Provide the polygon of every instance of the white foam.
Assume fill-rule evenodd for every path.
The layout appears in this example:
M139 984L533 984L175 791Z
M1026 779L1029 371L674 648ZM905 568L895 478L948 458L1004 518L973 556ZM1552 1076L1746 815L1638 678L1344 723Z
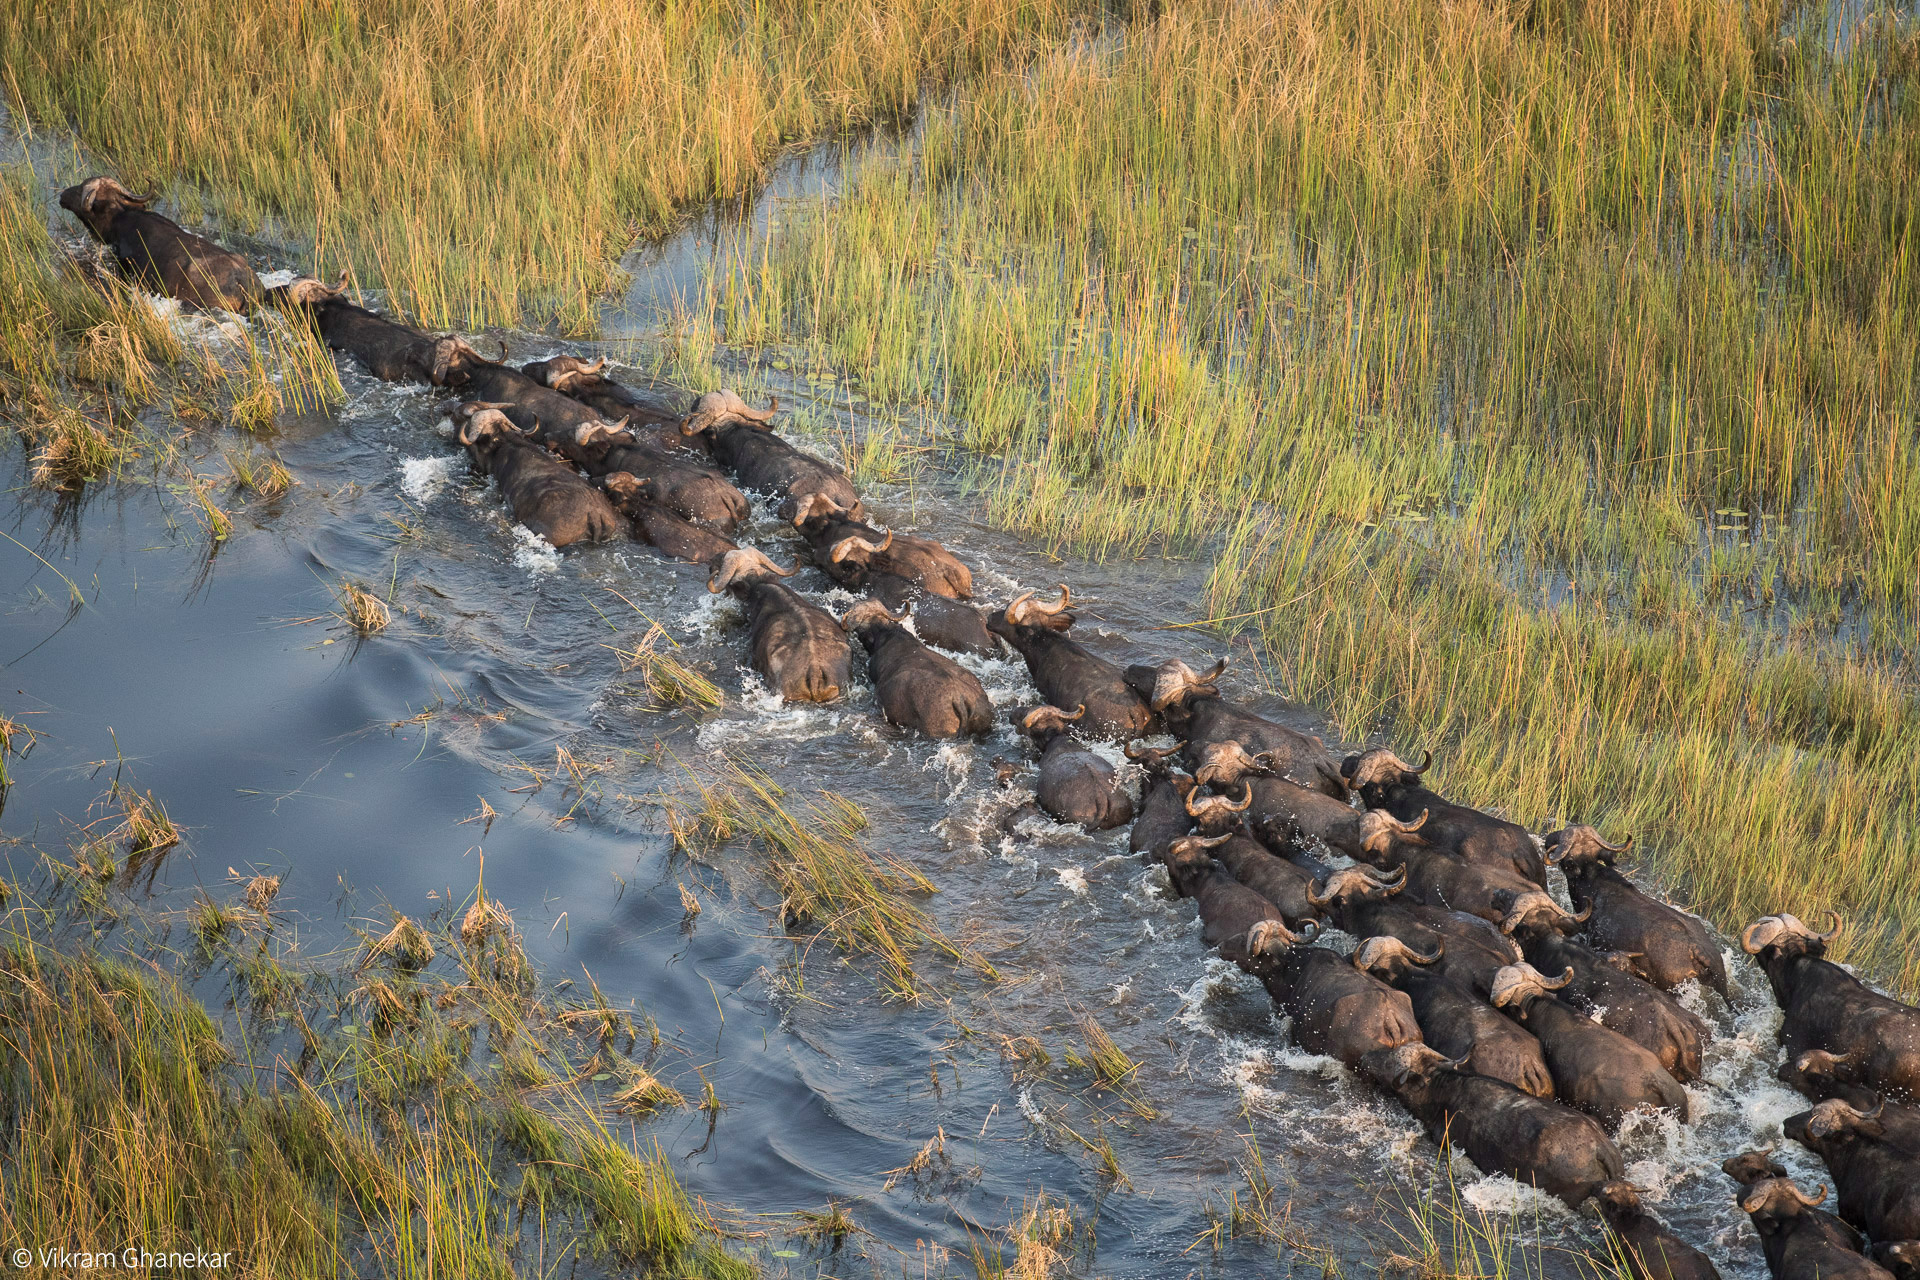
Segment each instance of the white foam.
M443 455L429 458L403 458L400 463L401 479L400 488L404 496L416 502L424 503L436 496L452 477L461 460L458 456Z
M513 553L513 563L535 577L556 572L561 568L562 560L559 551L544 539L533 533L523 525L515 523L510 530L516 544Z
M1055 873L1061 885L1076 897L1085 898L1089 893L1088 883L1084 871L1077 867L1062 867L1056 869Z
M300 277L298 273L292 270L283 269L256 274L261 286L268 289L282 287L290 284Z

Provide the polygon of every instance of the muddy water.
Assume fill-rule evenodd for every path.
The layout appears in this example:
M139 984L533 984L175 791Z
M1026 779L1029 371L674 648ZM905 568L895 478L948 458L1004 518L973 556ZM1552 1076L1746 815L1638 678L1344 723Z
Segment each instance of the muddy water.
M1418 1227L1403 1210L1436 1176L1436 1152L1406 1115L1328 1061L1294 1052L1259 986L1204 952L1192 911L1126 852L1124 831L1096 837L1047 824L1000 829L1025 792L995 786L993 759L1029 760L1007 729L983 743L938 746L885 727L861 678L840 705L785 708L747 670L738 615L705 592L700 572L627 545L556 554L517 529L441 434L444 399L425 389L388 387L346 369L347 402L334 414L284 422L271 443L300 482L278 502L232 500L234 535L216 548L167 486L127 482L65 499L26 487L23 456L7 459L8 533L51 564L0 542L6 709L41 735L4 810L7 833L56 848L119 759L189 832L155 879L161 902L232 893L227 869L283 872L287 928L319 952L399 910L422 916L468 894L484 868L488 893L511 909L550 979L593 977L612 1001L640 1006L670 1040L662 1074L691 1091L704 1070L727 1109L652 1121L633 1136L661 1142L694 1192L753 1213L849 1205L887 1271L951 1250L959 1272L974 1233L999 1226L1042 1189L1093 1219L1100 1275L1246 1274L1277 1247L1254 1239L1196 1244L1257 1141L1293 1239L1369 1272L1388 1254L1417 1254ZM1002 970L997 985L927 965L943 997L914 1005L883 998L873 966L788 939L752 853L701 866L674 855L658 802L730 759L752 762L802 798L830 786L866 808L872 845L917 867L941 888L927 905L947 932L972 941ZM1799 1101L1771 1081L1775 1017L1763 986L1742 960L1733 1008L1698 1006L1721 1029L1689 1128L1646 1123L1624 1137L1632 1174L1659 1210L1733 1275L1764 1275L1754 1239L1716 1166L1724 1154L1773 1138ZM1077 634L1116 661L1209 657L1187 622L1205 566L1157 559L1099 564L1055 559L982 524L950 474L956 458L867 493L879 519L939 536L971 563L985 600L1066 580L1087 603ZM1517 1270L1571 1273L1564 1249L1593 1242L1593 1222L1460 1160L1447 1172L1462 1204L1512 1226ZM713 712L656 711L611 648L629 645L657 619L728 695ZM1091 1017L1135 1060L1146 1119L1064 1062ZM332 619L330 584L349 577L393 591L394 625L363 643ZM856 408L739 361L735 383L860 432ZM1282 677L1243 652L1227 689L1265 713L1318 730L1317 717L1277 696ZM1034 696L1017 660L973 664L1001 707ZM1021 1073L998 1049L1006 1036L1036 1036L1053 1064ZM792 536L763 512L746 537L789 563ZM209 477L235 439L217 430L193 442ZM947 1160L886 1183L939 1133ZM505 334L517 362L560 349L540 335ZM554 776L561 748L592 770L583 789ZM1084 1143L1111 1140L1123 1182L1104 1175ZM829 605L848 600L811 569L794 582ZM635 326L614 353L643 359L646 325ZM5 850L13 875L31 871L31 845ZM683 925L682 885L705 909Z

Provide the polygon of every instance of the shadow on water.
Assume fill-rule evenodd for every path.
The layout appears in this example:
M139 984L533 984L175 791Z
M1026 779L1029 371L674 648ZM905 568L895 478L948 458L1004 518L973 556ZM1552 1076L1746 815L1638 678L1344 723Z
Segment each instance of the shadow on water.
M8 833L55 849L117 762L165 803L187 839L154 873L155 895L231 894L227 871L284 873L287 928L313 953L389 920L386 907L422 916L463 900L485 869L487 893L512 911L547 976L592 980L657 1021L672 1051L662 1074L691 1094L703 1072L727 1109L649 1122L692 1191L751 1212L788 1213L841 1200L895 1262L944 1247L962 1272L972 1233L1002 1225L1040 1190L1098 1210L1096 1271L1104 1275L1243 1274L1277 1246L1246 1238L1212 1251L1204 1205L1242 1188L1243 1132L1256 1136L1294 1233L1349 1269L1373 1270L1408 1226L1390 1189L1431 1178L1436 1154L1406 1114L1327 1061L1291 1050L1264 991L1203 951L1193 912L1127 853L1125 831L1095 837L1052 825L1001 830L1032 775L998 788L993 758L1030 759L1005 726L980 744L935 745L885 727L863 678L837 706L784 707L744 669L744 630L695 569L626 545L557 554L516 531L441 432L438 394L376 383L346 369L347 402L334 415L284 421L274 444L300 485L277 503L229 502L236 529L217 556L165 486L129 482L69 498L28 488L23 455L5 463L16 507L0 550L8 710L41 735L6 806ZM941 928L980 947L1004 975L997 985L929 968L945 998L913 1005L881 999L873 966L818 945L797 953L755 855L730 852L710 866L676 854L659 804L729 758L752 763L802 798L827 785L864 806L873 846L909 862L941 888L927 903ZM1088 604L1077 634L1117 661L1205 658L1187 629L1205 572L1188 561L1062 561L985 525L953 476L931 461L910 477L866 487L879 518L941 537L972 565L985 602L1066 580ZM1742 961L1735 1009L1702 1009L1722 1028L1688 1128L1648 1123L1626 1135L1630 1172L1671 1220L1734 1275L1765 1274L1717 1161L1772 1137L1800 1102L1771 1081L1773 1007ZM732 228L775 226L781 204L833 191L846 148L826 147L789 159L748 211L718 214L633 260L622 351L644 336ZM1522 1218L1535 1270L1569 1273L1558 1248L1592 1241L1591 1220L1461 1162L1456 1171L1467 1206ZM631 646L656 619L728 695L715 711L656 710L612 650ZM1135 1111L1065 1062L1096 1020L1140 1066ZM393 625L362 643L330 613L343 578L391 595ZM1275 675L1244 654L1229 688L1263 712L1318 730L1316 716L1277 697ZM737 373L811 412L864 431L864 419L795 382L740 364ZM1001 708L1035 696L1019 663L974 663ZM790 563L792 535L762 509L745 536ZM1053 1065L1017 1072L1000 1047L1018 1035L1038 1039ZM939 1133L950 1161L930 1175L894 1177ZM811 569L795 585L831 606L850 599ZM550 337L507 334L516 361L552 351ZM219 431L194 440L202 474L218 470ZM1088 1155L1102 1137L1113 1142L1118 1185ZM30 844L8 849L12 875L31 871ZM686 929L682 885L705 905Z

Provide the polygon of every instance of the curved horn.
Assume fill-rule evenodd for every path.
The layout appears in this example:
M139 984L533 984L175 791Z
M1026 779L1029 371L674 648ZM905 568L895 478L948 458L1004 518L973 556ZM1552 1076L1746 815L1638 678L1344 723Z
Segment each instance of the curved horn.
M860 535L851 535L836 542L830 552L830 561L837 564L842 562L857 550L873 554L886 551L893 540L893 532L889 529L883 541L877 544Z
M1060 593L1058 601L1052 604L1042 604L1035 602L1032 607L1037 611L1049 615L1061 613L1072 606L1069 588L1066 584L1062 583L1057 587Z
M1777 927L1773 917L1765 917L1745 927L1740 936L1742 950L1750 955L1757 955L1766 946L1766 941L1761 940L1763 934L1769 939Z
M1540 985L1547 990L1559 990L1565 988L1574 980L1574 970L1571 966L1567 966L1557 981L1540 978Z
M1810 1197L1798 1189L1797 1185L1789 1184L1789 1189L1802 1206L1808 1208L1813 1208L1824 1202L1827 1198L1829 1190L1827 1184L1821 1184L1816 1195Z
M1824 932L1814 931L1814 936L1824 943L1830 942L1842 933L1844 926L1844 920L1838 912L1828 908L1826 914L1832 919L1832 927Z
M1308 903L1318 909L1324 909L1332 904L1332 899L1325 881L1315 880L1309 882L1304 891L1305 898Z
M1123 753L1127 759L1137 762L1155 764L1181 751L1185 746L1185 742L1176 742L1173 746L1166 748L1140 748L1137 752L1129 741L1122 746Z
M576 372L586 375L596 376L600 375L607 365L607 357L603 355L593 361L582 365Z
M1354 868L1365 879L1374 886L1384 888L1398 888L1404 884L1407 874L1407 867L1403 865L1389 872L1380 872L1374 868L1366 866L1358 866Z
M1430 809L1423 809L1419 817L1408 823L1402 823L1388 815L1389 819L1401 833L1408 834L1418 831L1426 824L1430 816Z

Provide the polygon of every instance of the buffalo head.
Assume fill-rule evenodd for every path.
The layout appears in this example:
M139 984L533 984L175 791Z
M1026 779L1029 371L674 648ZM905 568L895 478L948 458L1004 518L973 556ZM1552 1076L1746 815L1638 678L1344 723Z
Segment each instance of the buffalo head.
M1783 1178L1787 1176L1786 1168L1772 1159L1770 1147L1763 1150L1750 1150L1728 1158L1721 1165L1722 1171L1742 1186L1748 1186L1768 1178Z
M457 429L456 441L476 455L490 453L497 448L502 439L522 434L519 429L503 411L506 406L496 403L471 401L460 404L452 414Z
M890 529L878 544L861 535L850 535L835 542L829 550L830 563L839 564L857 556L863 558L886 551L893 543L894 535Z
M1183 662L1175 659L1162 662L1154 671L1154 683L1149 701L1152 711L1160 712L1175 704L1182 704L1191 696L1218 696L1217 682L1227 669L1230 659L1224 657L1204 673L1197 673Z
M550 388L564 393L575 387L599 380L606 365L606 356L589 362L574 356L563 355L526 365L522 371L535 380Z
M1223 796L1200 796L1197 788L1188 792L1183 801L1187 814L1197 820L1204 826L1231 822L1234 816L1246 811L1252 803L1252 794L1250 789L1238 804Z
M1588 825L1577 825L1549 834L1544 838L1545 856L1549 865L1558 865L1570 870L1579 866L1596 863L1611 866L1618 855L1629 851L1633 844L1632 836L1620 845L1609 844L1603 840L1596 829Z
M1323 882L1310 883L1305 892L1306 900L1317 909L1337 909L1351 902L1363 901L1376 897L1384 898L1400 892L1404 886L1406 871L1403 866L1394 874L1384 876L1367 867L1355 866L1335 871Z
M1432 952L1423 954L1399 939L1388 935L1365 939L1353 954L1352 961L1357 968L1389 982L1412 967L1430 965L1438 962L1444 954L1444 940L1437 939Z
M1738 1202L1741 1209L1750 1214L1765 1214L1777 1218L1791 1218L1824 1202L1828 1193L1827 1187L1822 1184L1817 1195L1811 1197L1800 1191L1790 1178L1782 1175L1761 1178L1748 1185Z
M1841 1099L1831 1099L1817 1104L1806 1116L1805 1125L1807 1134L1813 1139L1820 1140L1853 1132L1879 1136L1886 1132L1879 1120L1886 1106L1884 1098L1870 1111L1862 1112Z
M1358 790L1369 785L1384 786L1414 781L1430 767L1432 762L1431 752L1423 753L1423 762L1417 766L1410 765L1388 749L1378 748L1342 760L1340 772L1351 788Z
M1277 772L1284 762L1283 754L1272 752L1250 755L1236 739L1208 744L1203 750L1201 762L1194 774L1196 781L1203 785L1236 784L1248 773L1271 774ZM1153 710L1162 710L1157 703Z
M1602 1184L1594 1193L1598 1209L1606 1220L1618 1231L1624 1223L1640 1218L1644 1215L1640 1189L1630 1182L1620 1179L1613 1179Z
M128 210L143 210L154 200L153 196L137 196L112 178L97 175L76 186L63 190L59 198L60 206L77 217L97 236L105 240L107 230L118 213Z
M1523 961L1502 968L1494 974L1489 1000L1496 1007L1517 1006L1523 1013L1529 1001L1570 985L1574 975L1569 966L1558 980L1549 979L1530 964Z
M850 633L859 633L862 629L889 625L897 625L907 620L910 608L896 615L889 611L882 602L870 599L863 599L850 606L840 618L842 629Z
M1790 913L1763 917L1748 926L1741 934L1741 946L1747 954L1764 958L1768 952L1780 955L1823 955L1828 944L1841 933L1845 923L1837 912L1829 910L1827 914L1833 919L1832 927L1824 932L1816 932Z
M697 399L679 427L683 435L691 436L730 425L743 424L764 428L768 426L778 407L777 397L771 400L768 409L757 411L752 409L733 390L724 389L704 394Z
M1376 1049L1361 1055L1360 1064L1363 1073L1392 1092L1401 1093L1426 1086L1442 1071L1457 1071L1466 1065L1466 1058L1450 1059L1426 1044L1415 1042L1387 1049Z
M451 335L444 335L433 340L430 350L430 364L427 371L432 385L443 386L465 381L467 365L491 363L461 338ZM502 356L506 353L503 343Z
M343 270L337 284L330 285L318 279L302 276L285 285L268 291L267 296L270 300L283 305L289 304L302 307L316 307L345 295L349 274Z
M1167 776L1171 771L1167 761L1185 748L1185 742L1177 742L1166 748L1151 748L1143 747L1136 750L1130 743L1122 746L1123 753L1127 759L1140 765L1151 776Z
M1031 736L1038 738L1048 738L1066 731L1067 724L1082 719L1087 711L1083 703L1072 714L1051 705L1018 709L1013 714L1013 720L1017 728Z
M1064 631L1070 628L1074 620L1069 610L1072 604L1068 587L1061 583L1059 599L1054 603L1041 603L1034 598L1036 593L1032 591L1022 593L1011 602L1000 621L1008 628L1032 627L1057 631Z
M1592 915L1592 905L1579 913L1569 912L1544 891L1535 891L1516 894L1509 890L1501 890L1494 895L1493 905L1506 913L1500 925L1502 932L1510 935L1518 931L1553 928L1566 931L1587 921Z
M849 510L841 505L829 493L815 492L808 495L804 501L791 497L782 502L777 513L780 517L789 521L794 528L802 528L816 520L822 521L850 515Z
M1254 957L1281 955L1292 946L1310 942L1318 935L1318 925L1311 921L1303 922L1300 933L1292 932L1282 921L1266 919L1255 922L1248 931L1244 944L1247 954Z
M1419 817L1410 822L1403 822L1385 810L1367 810L1360 818L1359 846L1362 852L1376 856L1384 856L1389 852L1396 837L1410 835L1420 830L1428 820L1430 811L1423 809Z
M791 577L798 569L780 569L759 548L735 548L724 553L714 567L708 582L709 593L719 593L736 584L749 585L763 581L772 576Z

